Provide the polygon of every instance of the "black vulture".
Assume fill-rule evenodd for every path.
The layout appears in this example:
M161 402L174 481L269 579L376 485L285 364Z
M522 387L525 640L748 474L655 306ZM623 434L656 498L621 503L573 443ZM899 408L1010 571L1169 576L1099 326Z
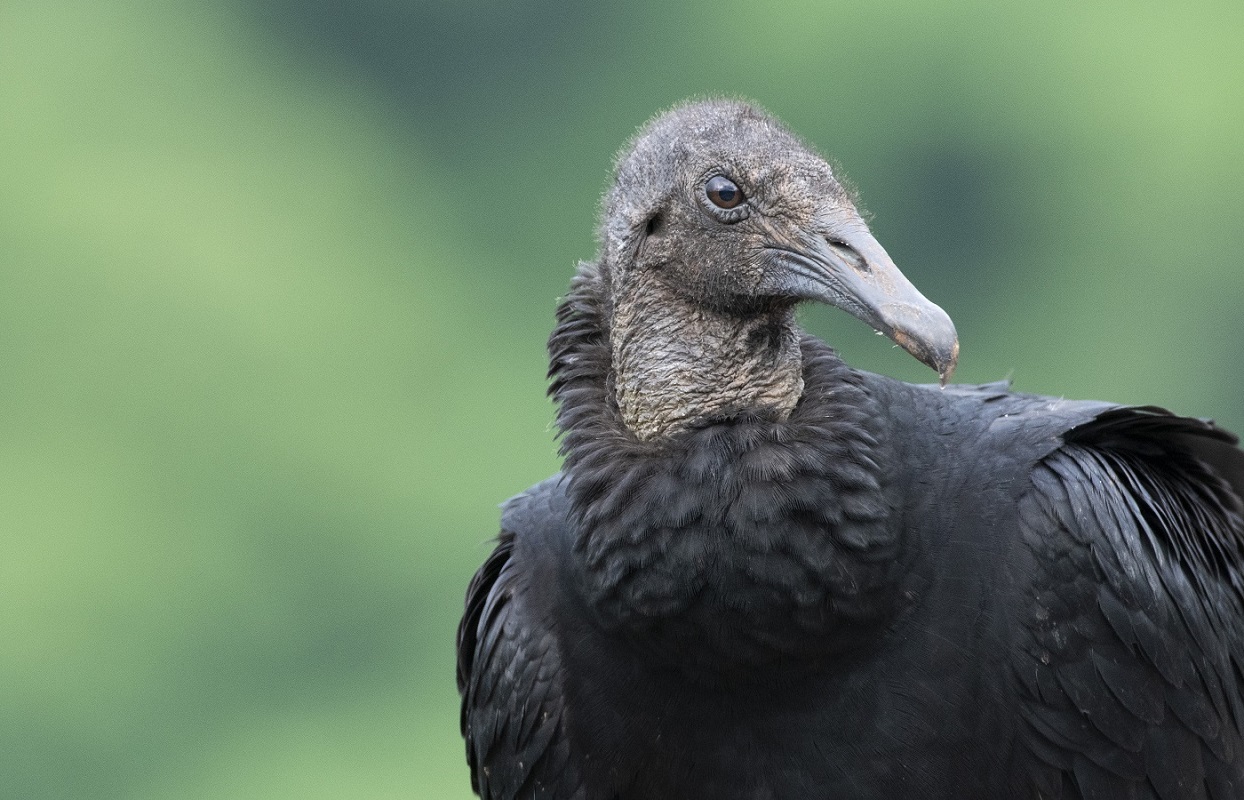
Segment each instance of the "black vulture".
M951 319L910 285L872 235L828 164L770 116L743 102L701 100L656 117L623 150L603 204L598 258L579 267L549 342L551 393L557 403L565 469L504 505L499 543L470 584L457 642L462 725L475 790L484 798L674 799L711 798L1244 798L1244 454L1220 427L1160 410L1020 394L1003 384L945 387L959 352ZM831 304L861 319L940 373L941 385L913 385L856 370L796 326L795 306L806 299Z

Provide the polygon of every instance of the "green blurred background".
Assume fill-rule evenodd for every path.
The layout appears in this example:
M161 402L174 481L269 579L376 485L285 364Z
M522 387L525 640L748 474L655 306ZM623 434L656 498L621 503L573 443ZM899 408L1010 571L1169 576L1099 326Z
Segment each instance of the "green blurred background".
M13 0L0 5L0 791L0 798L465 798L470 794L457 724L453 638L464 589L496 529L497 503L558 468L542 346L576 259L592 256L595 209L615 150L649 115L689 95L727 93L754 97L844 166L874 217L874 230L908 276L957 320L962 342L960 381L1012 378L1023 391L1157 403L1244 429L1241 369L1244 226L1244 3L1214 3L698 3L567 4L551 1L92 3ZM911 380L934 376L844 315L812 308L805 321L858 365Z

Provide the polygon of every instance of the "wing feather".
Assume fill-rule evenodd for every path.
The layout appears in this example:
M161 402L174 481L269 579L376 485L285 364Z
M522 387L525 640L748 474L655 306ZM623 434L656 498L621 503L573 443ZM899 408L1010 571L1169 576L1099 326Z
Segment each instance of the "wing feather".
M1241 514L1244 491L1244 455L1227 447L1233 440L1207 422L1174 417L1154 408L1112 410L1065 436L1065 443L1039 463L1020 506L1021 527L1033 570L1021 641L1014 651L1017 683L1024 696L1025 741L1034 757L1034 781L1043 788L1060 786L1051 769L1061 772L1063 797L1212 798L1219 800L1244 796L1244 687L1239 666L1244 660L1244 525Z
M584 792L564 738L564 707L560 683L560 660L554 636L535 608L530 575L522 570L516 554L517 534L503 529L496 549L476 574L468 589L465 614L458 631L458 686L462 698L461 723L474 790L485 800L516 800L520 798L581 798Z

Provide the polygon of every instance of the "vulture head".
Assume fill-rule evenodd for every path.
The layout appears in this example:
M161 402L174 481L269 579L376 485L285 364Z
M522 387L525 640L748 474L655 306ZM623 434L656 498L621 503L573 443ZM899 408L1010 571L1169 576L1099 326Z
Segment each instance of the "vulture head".
M742 412L786 419L803 391L799 338L793 310L801 300L832 304L860 319L938 372L944 385L955 366L959 344L949 315L927 299L904 277L872 234L828 164L773 118L746 103L707 100L679 107L647 123L621 155L602 209L600 268L603 280L615 397L624 423L639 439L658 439L703 422Z

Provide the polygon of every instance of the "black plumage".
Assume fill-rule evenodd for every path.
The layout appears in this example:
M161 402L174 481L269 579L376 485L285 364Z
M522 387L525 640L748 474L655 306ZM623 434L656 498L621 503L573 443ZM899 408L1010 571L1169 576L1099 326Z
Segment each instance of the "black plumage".
M604 210L601 257L580 267L550 340L551 376L565 458L564 471L506 503L499 545L471 582L457 646L462 723L475 789L483 798L1244 798L1244 455L1222 429L1157 409L1019 395L1004 385L942 388L907 384L851 369L828 347L796 330L792 307L804 300L828 301L869 322L948 378L958 354L953 325L898 274L826 164L770 118L744 103L708 102L684 106L648 124L621 158Z

